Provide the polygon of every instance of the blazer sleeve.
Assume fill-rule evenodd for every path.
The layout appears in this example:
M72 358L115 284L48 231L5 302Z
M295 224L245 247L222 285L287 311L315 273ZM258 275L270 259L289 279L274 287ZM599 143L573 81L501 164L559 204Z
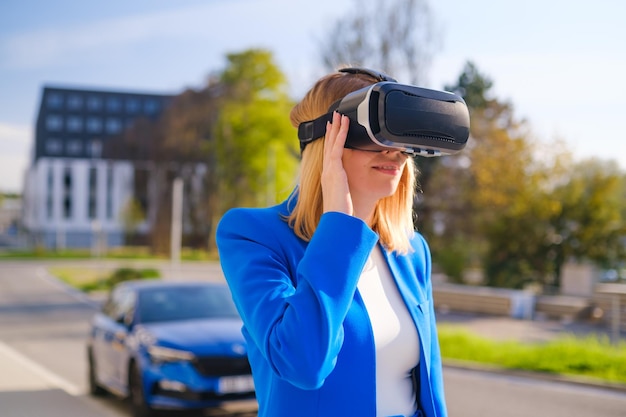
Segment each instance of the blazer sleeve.
M430 387L435 415L439 417L445 417L448 415L445 397L442 362L437 329L432 287L431 270L432 261L429 248L427 243L423 237L419 234L419 239L423 247L425 258L424 266L425 270L427 299L431 301L429 303L430 315L430 357L426 359L430 360Z
M276 375L302 389L318 389L334 368L343 340L343 323L353 298L362 269L378 237L361 219L339 213L331 212L323 215L314 235L299 259L294 255L292 260L281 245L302 244L288 227L274 227L260 220L252 209L233 209L225 214L217 228L217 242L222 268L243 321L248 337L258 348Z

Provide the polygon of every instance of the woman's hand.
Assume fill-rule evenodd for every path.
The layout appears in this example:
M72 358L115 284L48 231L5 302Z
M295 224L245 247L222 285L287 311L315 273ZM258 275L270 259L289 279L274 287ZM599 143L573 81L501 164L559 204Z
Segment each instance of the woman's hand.
M327 123L324 146L323 165L321 179L321 184L323 196L323 212L335 211L353 215L354 210L348 184L347 175L343 166L342 157L349 126L349 118L334 111L332 123Z

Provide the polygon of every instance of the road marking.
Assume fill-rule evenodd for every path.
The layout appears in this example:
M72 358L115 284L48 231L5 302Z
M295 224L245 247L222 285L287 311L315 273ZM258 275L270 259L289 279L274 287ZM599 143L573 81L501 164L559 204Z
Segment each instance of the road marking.
M32 374L36 375L52 386L60 388L72 396L78 396L86 394L83 390L37 363L6 344L0 341L0 363L8 361L9 364L20 365ZM12 390L11 385L15 380L26 381L23 370L17 369L14 375L3 371L0 378L0 386L4 391ZM39 384L31 378L28 381L28 387L39 389L44 388L43 384ZM6 371L7 366L0 367Z

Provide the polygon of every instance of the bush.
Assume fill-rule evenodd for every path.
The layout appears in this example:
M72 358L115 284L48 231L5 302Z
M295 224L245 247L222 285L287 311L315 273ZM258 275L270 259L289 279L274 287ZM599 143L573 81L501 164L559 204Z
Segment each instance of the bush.
M95 272L79 268L52 268L50 273L72 286L84 292L103 291L108 291L115 285L123 281L145 279L154 279L160 277L160 271L153 268L136 269L132 268L120 268L105 276Z
M124 268L120 268L115 270L107 280L110 287L124 281L143 279L148 279L161 277L158 270L151 268L144 269Z

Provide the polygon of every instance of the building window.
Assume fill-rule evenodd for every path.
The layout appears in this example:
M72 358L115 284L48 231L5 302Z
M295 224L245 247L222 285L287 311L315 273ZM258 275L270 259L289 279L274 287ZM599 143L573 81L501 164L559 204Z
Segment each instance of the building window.
M94 140L90 142L89 149L89 155L94 158L100 158L102 153L102 142L98 140Z
M88 117L86 123L86 129L88 133L100 133L102 130L102 121L100 118L96 117Z
M108 166L106 173L106 218L110 220L113 218L113 170L111 166Z
M67 101L67 108L70 110L81 110L83 106L83 97L77 94L72 94L68 96Z
M88 218L92 220L97 218L97 171L96 167L89 167L88 186L88 205L87 209L88 213Z
M57 92L53 93L49 93L47 97L47 107L51 109L58 109L62 108L63 102L63 97L61 93L55 93Z
M107 100L107 111L110 112L119 112L121 109L122 103L121 105L121 100L117 97L109 97Z
M90 111L100 111L102 108L102 101L101 97L95 96L89 96L87 99L87 109Z
M68 132L81 132L83 128L83 121L81 117L77 116L69 116L67 119L67 128Z
M105 128L107 133L112 134L116 134L121 132L122 130L122 125L121 121L117 118L109 118L106 120L106 124Z
M64 170L63 175L63 183L62 181L63 189L62 197L63 205L63 219L70 219L72 216L72 176L71 167L67 166Z
M46 119L46 126L47 130L52 131L61 131L63 127L63 119L61 116L57 115L48 115Z
M45 150L47 154L52 155L58 155L62 153L62 141L59 139L54 138L50 138L46 140L45 145Z
M54 173L53 168L51 165L48 169L47 175L46 198L46 215L47 219L53 219L53 195Z
M136 98L128 98L126 101L126 112L132 114L138 113L140 109L140 101Z
M149 115L153 115L157 113L159 109L159 104L157 100L155 99L147 99L144 105L144 112Z
M78 140L71 140L67 142L67 148L66 150L68 155L75 155L73 156L79 155L82 153L83 147L82 141Z

